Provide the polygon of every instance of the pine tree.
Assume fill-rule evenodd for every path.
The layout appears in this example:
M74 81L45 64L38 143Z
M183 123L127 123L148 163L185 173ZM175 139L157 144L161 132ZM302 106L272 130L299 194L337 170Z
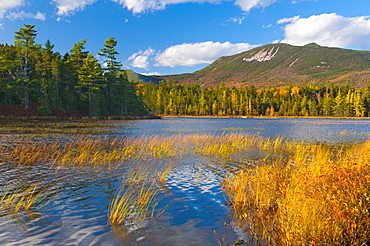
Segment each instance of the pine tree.
M98 116L102 114L106 110L102 107L101 100L102 100L101 89L106 86L103 75L103 70L100 64L97 59L92 55L94 54L89 53L83 63L81 67L78 71L78 75L79 81L76 87L84 89L83 91L83 95L87 95L89 104L90 116Z
M108 109L111 114L115 114L115 102L120 95L116 95L116 93L126 93L121 91L117 91L116 85L118 80L118 74L122 66L121 62L118 62L116 57L119 53L115 49L117 42L113 37L109 37L105 42L104 47L98 55L105 57L104 63L106 66L105 70L106 70L105 76L107 81L106 94Z
M35 25L31 25L25 24L24 28L20 28L20 30L15 32L16 35L14 36L15 40L15 44L18 49L19 62L20 62L22 68L21 73L17 82L21 91L22 92L18 94L20 98L25 104L25 108L29 108L30 104L30 99L29 94L30 86L32 86L31 82L30 73L30 54L40 46L35 43L35 39L38 31L34 30Z

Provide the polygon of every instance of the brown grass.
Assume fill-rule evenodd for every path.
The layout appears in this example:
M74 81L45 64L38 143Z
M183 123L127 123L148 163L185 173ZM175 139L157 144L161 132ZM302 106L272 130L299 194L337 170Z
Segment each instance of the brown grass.
M370 174L368 154L370 150L370 142L355 146L348 150L339 152L335 156L329 148L321 145L296 145L296 152L285 165L280 165L287 162L276 160L274 164L264 165L253 169L243 170L234 176L229 177L222 183L235 209L234 214L238 224L259 231L254 233L263 235L266 240L273 244L284 245L366 245L370 240L370 195Z

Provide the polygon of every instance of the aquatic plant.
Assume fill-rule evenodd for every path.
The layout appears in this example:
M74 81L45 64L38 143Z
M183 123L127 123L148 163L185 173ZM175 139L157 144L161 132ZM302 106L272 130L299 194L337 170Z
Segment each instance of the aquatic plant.
M149 218L154 217L154 211L157 205L155 198L160 190L156 185L154 181L148 181L141 183L137 184L133 184L126 186L121 186L112 202L110 206L109 213L109 220L111 224L120 224L126 221L132 222L141 221Z
M368 142L348 149L335 152L325 146L317 144L304 145L296 144L296 152L288 161L280 160L252 169L242 170L237 174L224 179L223 185L234 208L236 223L240 226L253 227L257 234L263 235L266 240L274 244L293 245L365 245L369 242L370 228L370 174L368 154L370 150L370 142Z
M22 211L34 214L38 214L37 210L39 210L49 202L51 197L55 195L57 192L52 193L48 190L54 185L54 182L50 182L49 184L44 184L41 182L34 184L24 184L22 185L18 184L13 187L11 187L4 191L0 198L0 209L6 214L12 214L14 215L19 213Z
M169 165L163 169L157 164L151 165L146 163L136 167L126 174L121 185L117 191L110 205L108 214L109 220L112 225L120 225L123 223L134 223L157 217L165 211L165 207L157 211L158 200L161 190L161 185L164 185L165 178L166 178L173 166L174 165Z

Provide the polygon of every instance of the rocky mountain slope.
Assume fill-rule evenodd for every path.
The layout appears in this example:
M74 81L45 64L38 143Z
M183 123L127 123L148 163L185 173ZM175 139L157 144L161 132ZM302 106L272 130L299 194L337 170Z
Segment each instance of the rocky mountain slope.
M313 43L303 46L294 46L280 43L262 46L245 52L230 56L222 57L203 69L189 74L184 74L154 77L157 79L170 80L175 80L182 84L198 84L202 86L216 86L222 82L227 86L232 86L241 87L249 85L254 85L258 87L313 84L322 84L326 83L343 84L347 83L352 84L358 87L369 86L368 81L370 81L370 52L337 48L323 47Z

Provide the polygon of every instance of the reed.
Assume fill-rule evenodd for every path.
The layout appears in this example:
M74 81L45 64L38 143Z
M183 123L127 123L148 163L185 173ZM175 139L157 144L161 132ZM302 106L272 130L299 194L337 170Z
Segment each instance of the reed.
M66 166L70 165L98 167L108 165L117 165L134 160L163 159L174 159L183 157L186 153L195 153L201 155L205 155L225 158L235 153L246 151L252 147L256 147L264 140L260 137L240 133L238 134L226 134L221 136L209 134L170 135L152 136L144 136L136 138L118 138L112 139L107 137L78 135L68 138L64 137L40 138L21 137L17 139L9 137L0 139L4 144L1 148L0 160L11 162L15 162L21 165L31 165L42 162L47 163L51 163L57 166Z
M55 195L57 193L51 194L48 190L54 185L53 181L46 185L44 185L40 182L32 185L27 184L23 185L17 185L8 189L1 195L0 200L0 210L7 214L17 214L23 211L28 213L37 214L35 211L40 209L47 204L50 200L51 196Z
M140 165L126 175L120 187L117 191L110 205L108 218L112 226L118 225L135 223L157 217L165 211L165 208L157 210L158 201L161 190L161 184L163 187L166 178L173 166L174 165L169 165L163 169L162 169L156 165L149 165L146 162L146 165Z
M370 142L354 146L350 149L334 152L332 148L318 144L295 144L295 153L287 160L277 158L273 164L269 163L253 169L243 170L237 174L224 179L223 186L235 209L235 218L239 225L248 225L253 224L255 229L270 243L281 245L366 245L370 240L370 213L368 209L370 205L370 174L368 154L370 150Z

